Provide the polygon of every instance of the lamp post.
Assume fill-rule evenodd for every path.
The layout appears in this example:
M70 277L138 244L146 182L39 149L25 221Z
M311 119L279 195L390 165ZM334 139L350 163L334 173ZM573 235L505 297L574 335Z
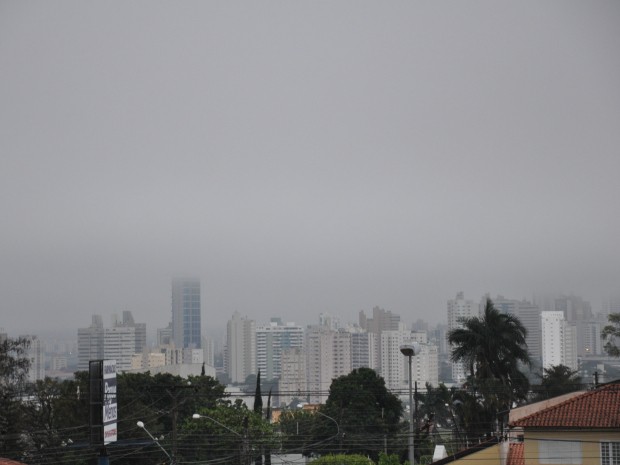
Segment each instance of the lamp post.
M170 461L171 465L173 465L176 463L175 461L161 445L157 439L146 429L145 425L142 421L138 421L137 426L143 429L153 441L164 453L168 458Z
M318 410L315 410L315 414L316 413L334 422L337 428L337 433L336 435L339 439L339 453L342 453L342 437L340 433L340 430L338 422L333 418L323 413Z
M244 435L242 435L236 431L216 420L208 416L199 414L195 412L192 416L193 419L207 419L213 422L223 428L231 432L243 440L243 453L245 462L250 463L249 438L247 432L247 426L245 429L246 431Z
M400 345L400 352L408 358L408 370L409 392L410 421L409 424L409 461L410 465L414 465L414 406L413 401L412 378L412 357L416 355L420 352L420 345L416 342Z

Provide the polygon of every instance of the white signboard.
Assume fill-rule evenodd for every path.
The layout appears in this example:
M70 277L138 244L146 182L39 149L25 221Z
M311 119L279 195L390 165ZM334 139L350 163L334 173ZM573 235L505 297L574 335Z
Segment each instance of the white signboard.
M117 388L116 379L116 360L103 360L103 426L104 444L108 444L117 440L117 401L116 392Z

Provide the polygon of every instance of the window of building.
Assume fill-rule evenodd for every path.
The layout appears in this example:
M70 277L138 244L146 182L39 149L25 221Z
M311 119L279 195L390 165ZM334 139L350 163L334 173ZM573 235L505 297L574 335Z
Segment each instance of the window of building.
M601 465L620 465L620 442L601 442Z
M576 465L582 464L582 452L581 443L577 441L567 441L541 440L539 443L539 461L541 464Z

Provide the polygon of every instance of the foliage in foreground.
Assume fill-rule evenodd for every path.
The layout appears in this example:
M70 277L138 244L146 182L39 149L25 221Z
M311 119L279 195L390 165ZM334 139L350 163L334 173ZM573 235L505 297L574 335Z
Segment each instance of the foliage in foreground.
M319 458L310 462L311 464L316 465L374 465L374 462L370 459L362 455L354 454L350 455L339 454L335 455L326 455Z
M601 337L605 343L604 348L607 354L613 357L620 357L620 349L618 346L617 342L620 338L620 313L610 313L608 316L608 322L609 324L604 327L601 333Z

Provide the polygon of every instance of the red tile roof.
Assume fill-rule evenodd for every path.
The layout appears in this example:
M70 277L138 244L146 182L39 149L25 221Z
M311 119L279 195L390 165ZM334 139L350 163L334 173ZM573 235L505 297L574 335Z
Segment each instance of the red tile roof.
M0 457L0 465L26 465L21 462L19 462L9 459Z
M525 465L524 458L524 443L519 442L517 443L510 443L509 448L508 456L507 460L506 465Z
M609 384L599 388L571 398L568 400L520 419L511 424L516 427L536 428L620 428L620 384Z

